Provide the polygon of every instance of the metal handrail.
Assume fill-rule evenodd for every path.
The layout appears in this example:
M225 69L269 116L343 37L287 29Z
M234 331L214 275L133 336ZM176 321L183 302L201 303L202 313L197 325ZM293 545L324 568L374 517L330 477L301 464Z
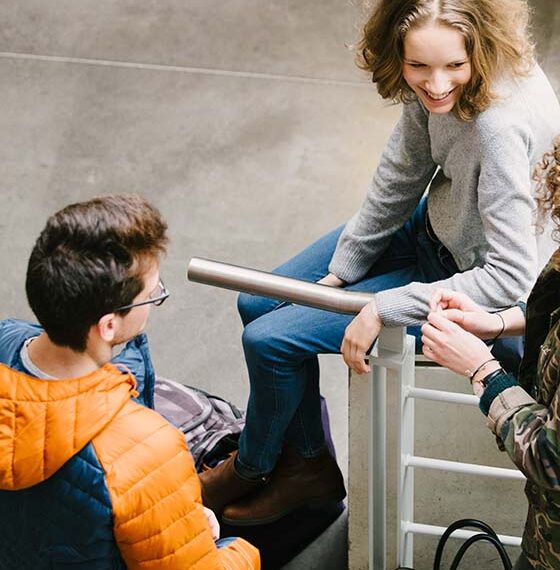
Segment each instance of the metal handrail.
M194 282L267 297L339 313L356 314L366 305L374 299L373 294L346 290L335 287L314 283L261 271L202 258L192 257L187 269L187 279Z

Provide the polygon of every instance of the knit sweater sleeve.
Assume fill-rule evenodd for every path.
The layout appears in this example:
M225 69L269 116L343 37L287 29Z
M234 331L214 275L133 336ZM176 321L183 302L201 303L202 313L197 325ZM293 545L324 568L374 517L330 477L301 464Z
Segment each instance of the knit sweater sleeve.
M420 325L428 313L428 303L436 288L442 287L466 293L481 306L490 309L512 305L519 299L525 297L536 279L538 268L537 246L532 224L534 205L531 190L529 147L531 143L529 136L522 128L516 129L509 126L488 138L481 137L479 148L480 158L480 169L476 191L474 197L483 228L487 249L481 264L443 280L432 283L422 283L414 282L405 286L377 293L375 297L380 317L386 326Z
M365 199L360 209L348 222L340 238L329 266L329 271L349 283L356 282L364 276L388 244L393 234L400 228L413 212L435 171L436 167L431 155L427 114L418 101L403 105L401 117L391 135L370 185Z

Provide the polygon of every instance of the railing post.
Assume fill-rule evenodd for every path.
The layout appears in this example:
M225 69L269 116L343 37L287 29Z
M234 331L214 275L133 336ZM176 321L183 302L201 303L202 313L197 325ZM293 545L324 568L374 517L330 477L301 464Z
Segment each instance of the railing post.
M386 462L386 418L387 400L386 393L387 369L396 370L399 374L408 344L405 329L383 329L369 360L372 370L371 375L359 375L350 373L349 380L349 564L350 570L386 570L386 491L387 487ZM369 426L368 433L364 434L365 425ZM414 364L412 355L412 373Z
M414 520L414 470L406 467L405 457L414 454L415 431L414 426L414 419L415 406L414 399L408 397L410 391L415 385L415 340L411 337L407 337L407 349L403 364L399 372L398 385L398 404L399 408L397 420L398 442L397 458L398 462L397 513L397 566L404 566L411 567L413 562L413 533L406 533L406 523Z
M387 517L386 494L387 485L386 446L387 420L387 372L385 367L374 364L375 359L371 357L372 371L371 398L370 408L371 412L369 425L370 441L369 451L370 463L369 476L368 480L371 491L369 495L369 527L372 531L369 556L371 570L386 570L386 521Z

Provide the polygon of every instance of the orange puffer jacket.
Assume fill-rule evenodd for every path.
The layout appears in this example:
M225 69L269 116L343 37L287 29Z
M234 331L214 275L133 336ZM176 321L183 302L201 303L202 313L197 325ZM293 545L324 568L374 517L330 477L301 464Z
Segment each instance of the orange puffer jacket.
M76 568L96 567L89 552L112 552L111 564L101 561L99 567L147 570L163 569L184 570L259 570L259 552L243 539L235 539L222 548L216 546L202 506L199 480L182 434L157 413L130 400L135 394L135 381L131 375L108 364L91 374L80 378L52 381L39 380L0 364L0 507L6 528L17 526L18 531L2 558L2 565L11 568L41 567L58 568L62 558L72 556ZM33 566L25 563L31 556L30 544L38 562ZM98 532L106 523L109 540ZM57 534L55 526L64 530Z

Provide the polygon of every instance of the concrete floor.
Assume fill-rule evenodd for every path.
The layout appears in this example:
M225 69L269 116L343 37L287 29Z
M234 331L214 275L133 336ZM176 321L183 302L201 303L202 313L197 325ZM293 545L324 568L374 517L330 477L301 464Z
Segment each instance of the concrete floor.
M400 110L381 101L365 77L355 67L349 45L356 39L363 14L358 1L234 0L225 3L212 0L17 0L0 0L0 181L5 214L0 220L0 262L4 269L0 287L0 317L32 318L24 297L24 274L29 251L47 216L65 204L108 192L137 192L149 197L161 210L169 221L172 244L161 273L173 297L153 314L149 330L154 360L159 373L213 391L243 406L247 396L247 378L240 346L241 328L235 312L235 294L186 283L185 272L189 257L196 255L269 270L326 231L347 220L358 207L381 151ZM533 0L539 54L556 89L560 92L560 15L556 0ZM324 359L323 389L329 400L336 442L343 463L346 456L346 372L337 356ZM311 555L293 563L289 568L341 568L334 554L328 564L316 553L333 549L333 532ZM427 568L427 548L420 553L418 569ZM447 504L440 496L438 509Z

